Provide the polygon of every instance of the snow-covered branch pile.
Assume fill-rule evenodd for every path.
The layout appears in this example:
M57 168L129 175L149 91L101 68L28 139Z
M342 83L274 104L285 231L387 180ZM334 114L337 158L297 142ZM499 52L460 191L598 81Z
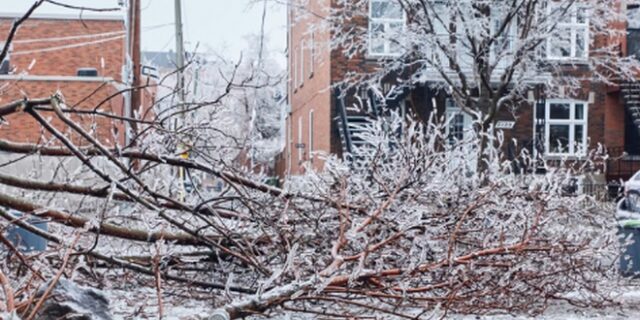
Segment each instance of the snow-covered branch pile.
M234 318L259 313L271 316L285 312L333 316L363 315L410 317L451 312L477 314L499 312L535 314L542 311L553 301L560 300L579 305L607 305L613 301L605 282L615 279L616 238L605 203L567 192L567 183L591 164L561 166L544 175L531 174L532 164L539 165L524 152L517 162L503 160L496 138L487 151L488 169L479 175L465 160L477 143L477 138L447 144L441 125L424 125L393 115L371 123L361 133L366 143L350 163L328 156L324 171L298 177L279 189L260 182L261 177L235 170L224 164L136 149L112 150L94 141L92 147L73 145L50 147L2 142L0 150L24 155L39 149L41 156L87 158L84 165L98 182L88 186L84 181L48 182L16 177L3 177L0 181L6 188L0 197L2 206L52 221L48 231L40 231L2 211L2 225L17 224L48 239L51 247L42 254L26 256L10 249L2 269L13 289L18 312L24 308L36 284L62 273L83 283L122 290L130 286L117 279L127 278L127 283L157 291L159 297L185 295L225 311ZM226 183L218 190L196 184L191 192L174 192L172 177L166 174L179 169L220 179ZM53 109L64 105L54 97ZM169 303L158 297L158 305Z

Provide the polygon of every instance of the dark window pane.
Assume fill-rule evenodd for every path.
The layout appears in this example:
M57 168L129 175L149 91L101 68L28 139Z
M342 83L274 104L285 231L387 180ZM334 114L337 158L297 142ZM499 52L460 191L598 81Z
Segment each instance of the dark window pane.
M550 104L550 119L570 119L570 104L551 103L553 104Z
M582 125L576 125L574 130L574 141L575 139L574 148L574 152L578 152L585 148L584 142L583 137L584 139L584 126Z
M449 125L449 142L453 144L457 141L462 140L464 136L464 115L459 113L455 113L451 118Z
M569 139L570 125L549 125L549 151L552 153L569 153Z
M388 1L381 0L383 1L373 1L371 4L371 18L397 19L402 19L403 14L402 9L398 2L386 0Z
M584 120L584 105L582 104L575 104L575 119L578 120Z
M587 8L583 7L578 7L577 10L576 22L579 23L584 24L588 21L587 20L588 15Z
M553 34L550 40L550 52L552 57L571 57L571 28L558 28L555 34Z

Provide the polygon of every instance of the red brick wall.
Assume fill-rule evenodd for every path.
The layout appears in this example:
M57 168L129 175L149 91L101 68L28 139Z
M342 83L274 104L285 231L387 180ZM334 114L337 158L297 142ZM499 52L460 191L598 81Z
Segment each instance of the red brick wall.
M339 50L333 50L329 52L328 60L324 62L329 65L329 78L318 82L306 80L304 86L300 88L290 85L290 101L292 109L292 114L287 127L291 132L292 141L288 141L287 148L291 148L292 156L292 173L296 173L300 169L296 166L298 150L292 147L297 141L297 117L303 117L303 125L307 123L304 117L308 110L311 97L319 93L323 93L323 99L311 103L325 104L329 106L327 114L331 116L316 123L316 130L317 134L329 137L326 150L335 153L340 152L340 140L334 127L335 107L332 102L331 97L326 95L326 88L344 79L346 75L353 72L358 73L365 73L373 71L379 65L375 59L369 59L363 54L348 58ZM588 101L590 92L595 94L593 103L589 103L588 116L588 134L592 148L602 143L609 147L619 147L624 145L624 123L625 111L616 91L602 84L585 82L580 93L565 97ZM524 103L517 110L515 117L508 109L501 113L497 120L516 120L516 126L510 130L504 130L506 142L515 139L521 142L527 142L533 140L533 106ZM290 29L289 68L293 71L292 52L297 51L297 46L308 30L309 24L294 24ZM594 47L616 46L622 50L626 50L626 37L608 37L600 36L594 40ZM353 26L344 26L350 30L366 30L367 20L360 17L353 20ZM417 108L430 105L429 101L417 101L413 99L410 104ZM611 24L612 29L625 28L626 24L622 21ZM568 68L566 72L587 74L584 70ZM313 4L326 4L329 0L323 1L309 1ZM329 31L325 29L323 37L330 37ZM306 143L306 129L302 139Z
M0 105L24 98L46 98L60 90L70 108L93 109L109 96L117 92L116 86L121 77L121 72L124 60L124 26L122 21L112 20L88 20L30 19L23 24L16 34L10 56L10 61L14 76L1 76L0 81ZM42 134L42 127L28 114L15 114L6 117L7 122L0 126L0 138L21 142L35 142L51 137L49 133ZM72 115L72 118L104 143L113 144L114 140L124 141L123 122L102 117ZM119 95L100 106L100 111L123 116L123 97ZM96 68L100 77L112 78L114 81L96 79L60 78L61 77L76 77L77 68ZM63 125L52 112L41 112L60 130L66 133L69 128ZM12 19L0 19L0 39L6 38ZM106 36L88 37L84 36L105 33L114 33ZM71 134L74 140L82 144L87 143L79 140L76 134ZM29 78L32 76L40 76L49 78ZM74 39L59 39L71 37L82 37ZM46 38L49 41L32 41ZM146 101L150 100L145 92ZM18 76L25 75L24 79Z
M78 68L89 67L96 68L100 76L109 77L116 79L121 79L121 70L124 59L124 38L120 38L98 43L87 44L125 35L123 34L115 34L106 36L54 41L26 43L20 42L38 39L46 39L63 38L108 33L116 33L125 31L123 21L103 20L65 20L31 19L21 25L14 39L11 57L11 64L16 68L15 73L26 72L31 75L50 75L75 76ZM6 39L13 19L0 19L0 39ZM64 46L77 46L77 47L34 53L28 53L35 50L47 50ZM27 70L34 59L35 63L31 69ZM102 66L102 60L104 60L104 70Z
M300 8L291 11L289 18L291 25L289 37L289 70L293 73L300 61L304 61L303 84L295 85L291 72L289 83L289 100L291 107L291 113L287 122L287 139L284 153L285 157L280 159L286 163L277 166L286 170L287 158L290 154L290 174L297 174L303 172L303 164L309 163L316 169L322 168L322 160L312 155L313 152L330 152L332 147L331 135L333 123L331 110L330 65L329 44L330 36L327 30L319 27L321 20L317 17L325 15L329 4L329 0L311 1L305 9ZM310 134L309 129L311 111L313 111L313 150L310 150ZM312 36L314 41L315 59L313 65L313 74L310 73L311 63L311 42ZM304 148L295 148L300 141L304 144ZM299 141L299 131L302 137ZM287 172L278 172L282 175ZM301 120L302 126L298 125Z
M75 107L81 109L93 109L110 95L117 92L113 84L100 82L76 81L61 82L45 81L0 81L0 105L19 99L26 93L29 98L42 98L51 96L57 89L61 91L69 107ZM41 134L42 130L40 125L29 115L25 113L18 113L5 117L6 123L0 125L0 138L20 142L37 142L42 138ZM104 143L110 144L114 142L113 132L118 132L119 141L123 143L123 122L110 120L104 117L80 116L71 116L87 130L92 132L94 136ZM123 99L120 95L104 103L98 110L122 116ZM69 130L67 126L63 126L61 122L53 112L41 111L42 116L52 119L52 123L61 131ZM44 137L52 137L48 132ZM72 136L77 137L76 133Z

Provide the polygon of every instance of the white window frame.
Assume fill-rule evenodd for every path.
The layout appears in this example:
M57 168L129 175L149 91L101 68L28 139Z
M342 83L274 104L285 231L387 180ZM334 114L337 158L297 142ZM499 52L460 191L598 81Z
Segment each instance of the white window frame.
M304 148L302 147L298 147L303 144L303 120L301 116L299 116L298 119L298 141L295 147L297 151L298 156L298 160L300 163L303 159Z
M309 112L309 122L308 135L309 133L308 142L309 156L311 160L313 160L313 156L312 154L314 150L314 111L312 108Z
M493 43L490 53L491 64L495 64L498 57L497 53L501 53L500 61L497 61L496 68L500 69L504 69L510 64L512 59L515 52L514 51L517 46L518 34L518 17L514 16L510 22L507 32L507 39L505 40L509 42L507 52L502 51L500 52L496 52L497 48L497 43ZM492 12L491 21L491 34L493 38L496 34L496 18L504 18L503 15L494 16ZM504 21L500 19L500 24Z
M406 26L406 12L403 10L401 19L387 18L373 18L372 14L373 10L373 2L391 2L395 0L369 0L368 16L368 28L367 33L368 39L367 52L368 56L375 57L396 57L401 55L400 51L395 53L391 52L391 40L387 39L384 40L384 48L383 52L373 52L372 48L373 40L372 24L376 23L383 24L385 29L385 30L389 30L390 24L401 23L403 30Z
M295 146L293 142L293 126L292 128L293 121L292 117L289 116L287 120L287 130L286 134L287 144L289 146L287 154L287 172L290 172L292 165L291 166L292 154L292 150Z
M546 42L546 54L548 60L557 61L583 61L589 58L590 40L590 10L576 3L570 8L568 13L571 18L571 22L558 22L555 27L555 30L549 36ZM552 55L552 40L554 40L553 33L568 29L570 29L571 34L570 43L570 53L569 57L557 56ZM583 47L584 56L577 57L577 35L580 31L584 33L584 49ZM547 9L548 11L548 16L551 16L552 10L559 10L558 5L551 1ZM578 10L585 10L585 19L584 23L578 22Z
M305 61L304 58L305 44L305 40L301 40L300 50L299 55L300 55L299 70L300 74L299 75L299 87L302 87L304 84L305 76L304 69L305 71L304 65Z
M472 128L472 120L470 115L465 112L459 107L455 104L451 98L447 98L445 102L445 114L446 124L445 131L447 144L452 144L450 137L450 126L453 120L456 115L463 115L463 139L467 136Z
M315 39L315 32L312 32L311 35L309 49L310 53L309 64L309 73L308 77L311 78L313 77L315 69L316 58Z
M294 91L297 89L298 85L298 53L297 46L292 52L292 58L293 66L292 70L293 78L293 85Z
M585 149L588 145L588 112L589 106L587 101L568 99L551 99L546 101L545 110L545 154L549 156L584 156L586 152L576 152L575 137L575 128L578 124L583 126L583 135L581 143L583 147L580 149L583 151L587 151ZM550 138L550 127L553 125L569 125L569 144L567 147L567 152L551 152L550 147L551 143ZM570 114L569 119L551 119L550 114L552 104L570 104ZM583 119L575 119L575 104L582 104L584 109Z

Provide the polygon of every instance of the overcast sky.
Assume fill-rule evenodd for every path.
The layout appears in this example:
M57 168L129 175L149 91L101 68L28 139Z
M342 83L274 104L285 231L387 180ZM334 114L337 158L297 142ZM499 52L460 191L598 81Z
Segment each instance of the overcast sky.
M262 3L251 5L255 0L182 0L182 4L185 41L187 50L195 48L196 44L200 44L198 51L203 52L208 48L212 49L228 58L237 57L247 46L245 35L260 33L263 7ZM174 0L142 0L142 50L151 51L166 51L175 49L174 26ZM269 46L272 50L282 54L286 45L286 21L285 10L277 5L269 5L266 18L265 31L269 36ZM35 1L31 0L1 0L0 10L7 12L23 12ZM57 0L61 2L76 5L99 7L117 7L119 0ZM45 3L36 13L78 13ZM106 14L115 15L111 12Z

